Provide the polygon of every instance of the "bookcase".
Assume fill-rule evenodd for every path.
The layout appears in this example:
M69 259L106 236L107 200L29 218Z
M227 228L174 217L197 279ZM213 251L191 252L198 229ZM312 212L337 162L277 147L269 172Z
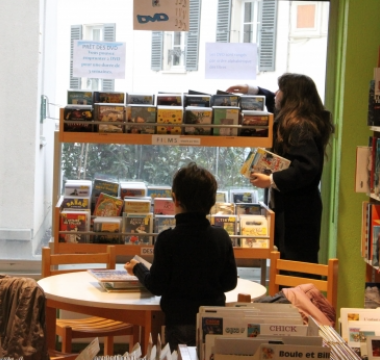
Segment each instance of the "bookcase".
M270 120L268 128L268 137L262 137L224 136L164 135L130 134L124 133L64 132L64 123L63 109L60 110L60 126L59 130L55 132L54 157L53 192L53 202L55 206L53 213L52 223L54 243L54 253L82 253L105 252L108 244L77 243L59 243L59 229L61 206L63 198L60 193L61 147L62 143L91 143L116 144L157 145L170 139L176 139L176 145L192 146L233 147L263 147L268 148L272 147L272 135L273 115L270 116ZM266 259L270 258L270 253L273 249L274 241L274 223L275 219L273 211L261 203L268 221L269 241L269 249L253 248L234 248L234 251L236 259ZM138 255L144 257L153 255L153 246L115 244L117 255L133 256Z

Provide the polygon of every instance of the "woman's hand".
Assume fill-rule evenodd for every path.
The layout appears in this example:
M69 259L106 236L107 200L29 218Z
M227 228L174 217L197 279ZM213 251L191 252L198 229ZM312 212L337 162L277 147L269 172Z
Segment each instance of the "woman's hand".
M133 269L135 265L139 263L140 262L134 259L131 259L131 261L126 263L124 266L125 270L127 271L129 275L134 275Z
M255 186L261 188L269 188L271 185L271 181L270 176L260 173L258 173L252 172L250 178L250 183Z
M241 85L236 85L229 87L226 91L226 92L233 93L238 93L247 94L248 90L248 86L247 84L243 84Z

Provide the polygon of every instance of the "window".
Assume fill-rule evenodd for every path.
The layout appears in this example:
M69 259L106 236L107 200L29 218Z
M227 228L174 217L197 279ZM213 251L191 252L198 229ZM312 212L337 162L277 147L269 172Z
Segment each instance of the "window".
M328 11L328 5L317 1L301 1L292 3L291 12L291 37L316 37L325 36L327 33L327 25L328 13L325 12Z
M83 39L93 41L116 41L116 24L96 24L94 25L75 25L71 26L71 30L70 69L70 89L79 89L97 91L95 90L110 91L114 91L114 79L77 78L73 77L73 46L74 40L79 40Z
M164 70L169 71L182 69L188 71L194 71L198 70L199 40L201 8L201 0L189 0L189 32L162 32L152 31L152 37L151 70L158 71Z
M275 71L276 49L277 13L277 0L254 1L236 0L218 0L217 24L216 37L216 42L252 42L257 44L258 54L258 71Z

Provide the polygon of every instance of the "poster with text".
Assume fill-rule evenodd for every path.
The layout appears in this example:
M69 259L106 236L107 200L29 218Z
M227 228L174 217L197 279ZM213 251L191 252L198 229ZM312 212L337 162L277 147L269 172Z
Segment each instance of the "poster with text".
M253 43L206 43L205 60L205 79L231 79L254 80L256 79L257 56L257 46Z
M105 42L81 40L74 40L73 63L73 76L76 77L97 78L106 79L125 79L125 67L126 47L124 42Z
M168 31L189 31L189 0L134 0L133 19L133 30Z

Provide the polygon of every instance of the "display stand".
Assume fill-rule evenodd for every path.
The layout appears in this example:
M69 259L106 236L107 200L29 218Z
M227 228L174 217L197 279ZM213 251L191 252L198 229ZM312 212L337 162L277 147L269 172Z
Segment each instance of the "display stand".
M107 244L77 243L59 243L59 223L62 199L60 186L61 178L60 170L61 168L61 161L62 143L97 143L110 144L114 143L123 144L157 145L157 140L162 141L162 139L175 137L178 140L176 145L192 146L233 147L263 147L268 148L272 147L272 138L273 116L270 117L267 137L218 136L167 135L148 135L144 134L108 133L64 132L63 129L64 125L63 109L60 110L60 130L55 132L54 156L53 201L56 205L53 212L52 226L53 230L53 253L81 253L102 252L106 251ZM261 204L264 210L264 215L268 218L269 244L269 248L265 249L257 248L242 248L234 247L235 259L262 259L261 274L261 283L265 285L266 275L266 259L270 259L270 254L273 249L274 243L274 212L269 209L266 205ZM117 255L130 256L139 255L143 257L148 257L153 255L153 246L115 244ZM92 231L88 234L94 234Z

